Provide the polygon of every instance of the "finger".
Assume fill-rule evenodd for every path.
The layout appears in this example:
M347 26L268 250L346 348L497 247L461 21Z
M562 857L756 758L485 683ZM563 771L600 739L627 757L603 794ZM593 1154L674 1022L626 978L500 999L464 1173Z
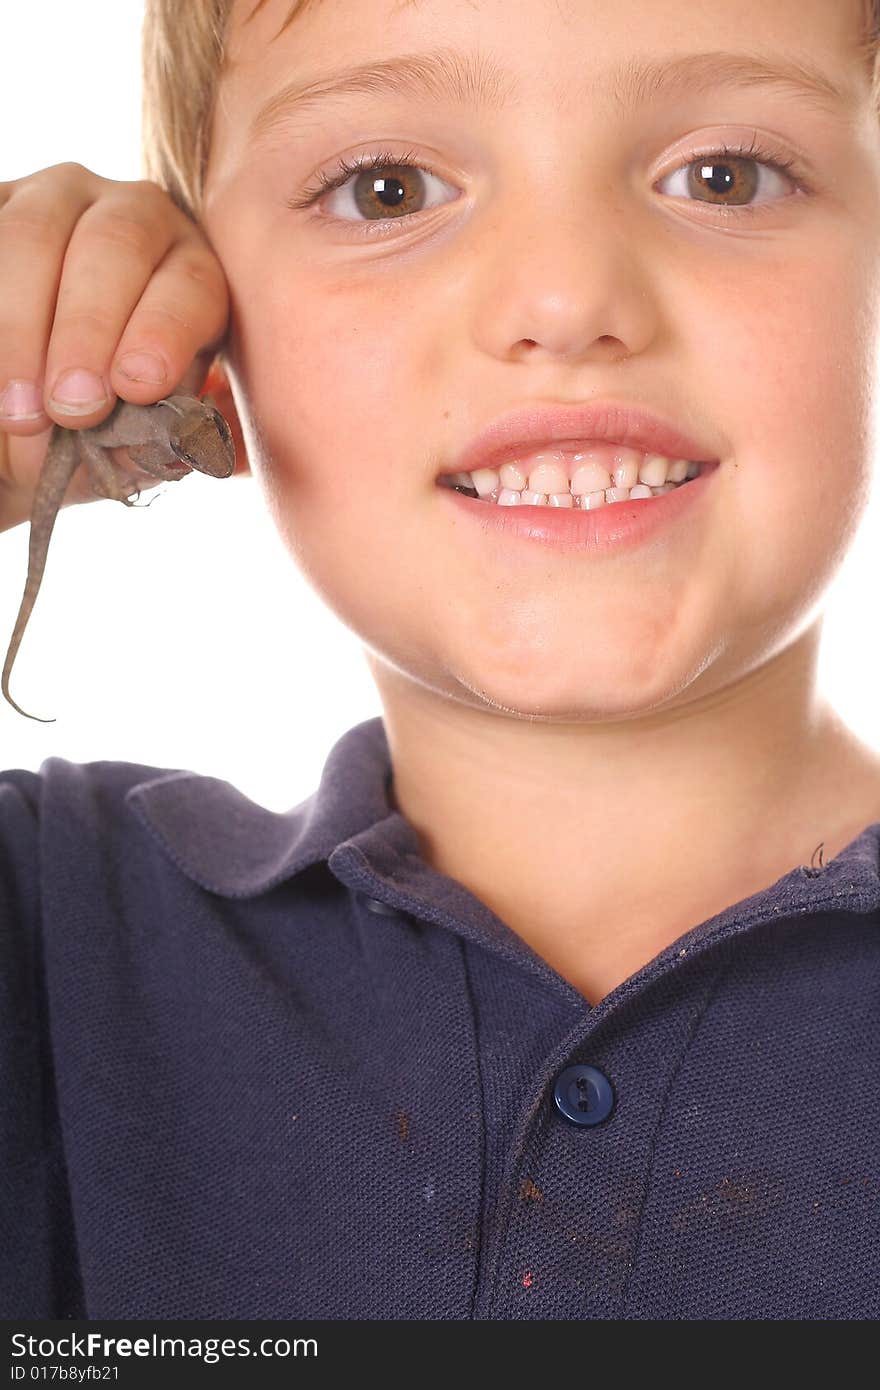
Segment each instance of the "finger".
M226 332L229 310L228 289L220 262L200 235L176 243L150 280L126 326L113 361L110 380L114 390L132 400L150 403L185 382L190 390L193 383L203 380ZM160 363L163 374L160 381L138 380L151 357ZM134 381L127 373L136 373Z
M96 192L89 172L78 165L64 165L0 186L0 386L0 428L13 434L30 435L44 431L51 422L44 411L43 388L45 359L65 251L72 231Z
M196 354L175 388L176 393L196 396L200 396L207 380L218 350L216 347L209 347Z
M46 357L44 407L49 417L68 427L90 427L110 413L118 394L111 380L110 365L130 315L157 265L163 260L177 233L175 209L159 187L144 180L122 185L87 209L74 229L66 251ZM163 392L159 383L154 399Z

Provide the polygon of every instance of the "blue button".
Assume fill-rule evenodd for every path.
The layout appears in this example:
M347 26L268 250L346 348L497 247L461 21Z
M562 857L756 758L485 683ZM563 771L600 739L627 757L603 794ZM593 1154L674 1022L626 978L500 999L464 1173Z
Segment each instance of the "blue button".
M365 905L368 910L376 914L383 915L398 915L397 909L381 900L371 897L365 897Z
M594 1126L607 1119L613 1109L615 1098L613 1087L607 1077L595 1067L588 1065L575 1065L566 1068L558 1074L554 1088L554 1097L557 1108L571 1122L580 1126Z

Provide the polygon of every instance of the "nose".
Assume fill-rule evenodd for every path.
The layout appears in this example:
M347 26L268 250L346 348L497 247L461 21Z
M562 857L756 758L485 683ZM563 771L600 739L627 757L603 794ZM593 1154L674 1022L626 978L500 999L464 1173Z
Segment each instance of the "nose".
M571 361L594 360L613 364L645 349L656 329L656 316L650 278L650 245L646 245L646 233L622 202L600 189L575 188L571 175L555 163L540 180L521 179L521 186L498 196L497 206L474 233L477 243L473 264L480 267L473 300L473 335L480 349L503 360L533 361L540 356Z

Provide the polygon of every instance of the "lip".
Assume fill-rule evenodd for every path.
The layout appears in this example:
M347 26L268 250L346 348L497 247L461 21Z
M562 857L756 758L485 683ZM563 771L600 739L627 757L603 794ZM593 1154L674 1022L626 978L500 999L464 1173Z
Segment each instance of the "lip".
M479 527L482 539L498 541L506 553L512 553L508 543L524 542L585 556L631 550L657 539L669 528L675 533L675 525L693 517L703 498L711 493L715 476L720 472L720 463L711 463L694 478L679 487L656 497L609 503L596 509L571 508L520 504L505 506L470 497L438 484L437 490L468 526L467 517Z
M558 447L566 443L610 442L671 458L714 464L719 461L712 448L694 438L666 419L626 402L598 401L585 405L553 405L534 403L501 416L471 441L452 466L441 475L496 467L540 446Z

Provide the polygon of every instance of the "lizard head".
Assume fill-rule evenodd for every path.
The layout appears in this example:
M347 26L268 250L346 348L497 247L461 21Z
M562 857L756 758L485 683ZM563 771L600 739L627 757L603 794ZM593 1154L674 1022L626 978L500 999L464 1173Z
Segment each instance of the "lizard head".
M223 478L231 476L235 467L235 449L230 427L225 419L215 407L203 401L197 403L199 408L182 412L169 442L176 457L191 468L214 477Z

